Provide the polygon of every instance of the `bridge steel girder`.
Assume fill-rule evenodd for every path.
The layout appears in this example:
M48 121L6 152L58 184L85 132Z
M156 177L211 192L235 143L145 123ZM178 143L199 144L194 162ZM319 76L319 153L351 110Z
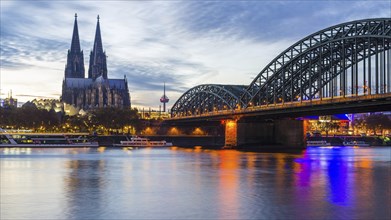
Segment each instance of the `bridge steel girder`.
M308 100L312 100L342 96L352 96L391 93L391 87L390 83L391 73L391 18L382 18L380 19L368 19L349 22L330 27L308 36L299 41L287 49L273 60L260 72L240 98L240 104L242 108Z
M207 84L194 87L183 94L171 108L171 117L183 117L210 118L218 118L227 117L231 115L242 116L250 112L262 115L267 115L271 107L285 107L291 113L296 112L289 106L301 106L313 101L318 102L323 100L326 106L328 101L337 101L343 99L367 97L374 95L384 95L388 97L391 93L391 18L378 18L353 21L344 23L327 28L310 35L292 45L270 62L254 79L249 86ZM352 111L357 111L356 105L352 105ZM322 111L323 107L317 107L318 111ZM300 111L306 108L299 107ZM375 107L367 110L372 111ZM391 100L387 99L386 104Z
M237 108L238 103L240 103L240 95L244 93L247 86L239 85L223 85L209 84L205 84L194 87L190 89L181 96L176 102L171 109L171 113L172 117L179 116L187 116L201 114L208 112L210 112Z
M291 103L263 106L260 108L249 108L232 111L224 111L218 114L204 114L188 117L174 117L164 120L170 123L175 123L179 124L184 123L197 123L209 121L209 122L229 119L245 121L247 120L251 121L284 118L294 118L312 115L320 115L341 114L345 113L348 108L350 113L363 113L368 112L389 111L391 108L391 93L386 94L372 95L358 97L354 97L322 100L310 101L306 101L302 103Z

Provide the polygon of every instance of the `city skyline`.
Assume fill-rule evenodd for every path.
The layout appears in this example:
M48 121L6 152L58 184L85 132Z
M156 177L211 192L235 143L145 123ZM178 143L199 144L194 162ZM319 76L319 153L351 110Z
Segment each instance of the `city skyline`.
M198 2L168 1L132 2L116 1L66 1L1 1L1 98L5 97L10 90L19 101L24 102L38 98L60 98L67 51L70 47L74 18L74 14L78 13L79 31L83 54L89 54L92 48L96 18L100 16L103 46L107 54L108 76L115 78L127 77L133 107L150 107L157 110L161 104L159 99L163 93L163 83L166 83L166 94L170 99L168 110L184 92L193 87L204 83L249 85L254 77L281 52L294 43L312 33L328 27L353 20L380 17L391 17L391 2L387 1L260 1Z

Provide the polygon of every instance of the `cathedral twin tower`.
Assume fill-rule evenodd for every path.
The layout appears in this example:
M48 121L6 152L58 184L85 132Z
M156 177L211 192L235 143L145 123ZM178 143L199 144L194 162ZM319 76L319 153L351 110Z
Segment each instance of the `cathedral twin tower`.
M108 79L107 74L106 54L103 50L102 41L100 30L99 15L97 22L95 37L93 48L90 54L90 59L88 73L88 78L85 78L85 73L83 51L81 50L79 36L77 20L77 16L75 13L75 18L71 46L70 50L68 50L67 61L65 68L65 77L63 81L61 100L66 103L72 105L77 108L86 110L105 107L126 108L130 108L130 99L126 76L122 79Z

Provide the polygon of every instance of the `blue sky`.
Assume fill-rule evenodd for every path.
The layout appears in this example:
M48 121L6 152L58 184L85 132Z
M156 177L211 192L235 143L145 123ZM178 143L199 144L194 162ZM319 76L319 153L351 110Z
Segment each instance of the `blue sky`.
M265 66L286 48L310 34L333 25L359 19L386 17L391 17L391 1L328 1L324 0L318 1L307 0L299 1L190 1L86 1L20 1L0 0L1 40L1 75L0 80L1 98L5 98L11 89L14 97L23 102L37 98L60 98L67 52L70 47L75 13L78 13L78 24L82 50L84 50L84 63L88 66L96 25L96 18L99 13L104 51L107 56L109 78L122 78L127 76L133 107L159 109L159 99L162 95L163 82L166 82L167 95L170 99L168 109L187 90L200 84L228 84L249 85L260 71Z

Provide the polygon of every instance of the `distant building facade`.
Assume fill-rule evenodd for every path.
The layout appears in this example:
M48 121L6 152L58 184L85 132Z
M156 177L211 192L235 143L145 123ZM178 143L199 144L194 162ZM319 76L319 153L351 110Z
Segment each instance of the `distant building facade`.
M67 61L65 68L65 76L63 81L61 101L69 105L72 105L77 108L87 110L91 109L108 107L123 108L130 108L131 104L126 76L122 79L108 79L107 72L106 54L103 50L100 28L99 17L98 15L93 49L90 54L90 59L88 73L88 78L85 78L85 73L83 51L81 50L79 36L77 20L77 15L75 15L74 27L73 32L71 46L70 50L68 50Z
M8 97L2 100L1 98L0 101L0 107L13 107L17 108L18 107L18 103L17 99L12 97L12 91L11 91L8 96Z

